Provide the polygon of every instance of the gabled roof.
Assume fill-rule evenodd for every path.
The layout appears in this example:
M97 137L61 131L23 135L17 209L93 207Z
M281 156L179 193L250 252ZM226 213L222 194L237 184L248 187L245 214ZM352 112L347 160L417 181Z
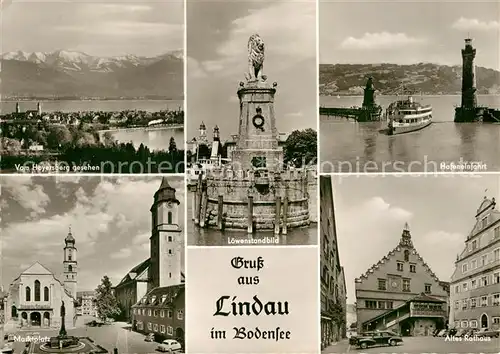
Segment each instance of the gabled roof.
M174 301L185 291L185 284L180 284L171 286L163 287L159 287L155 288L150 291L132 307L163 307L167 308L171 306Z
M124 276L120 282L115 288L117 288L129 282L134 280L139 281L139 280L143 281L147 281L148 280L147 275L148 269L151 264L151 259L149 258L134 267Z
M370 267L367 271L358 278L355 279L355 282L359 283L368 278L373 272L384 264L392 258L396 253L396 252L400 252L403 248L409 250L412 254L417 256L418 261L422 262L424 268L437 283L441 282L438 278L428 265L415 249L411 240L411 235L408 223L406 223L404 227L402 235L399 244L386 255L375 264Z
M38 262L35 262L29 267L24 271L20 274L23 275L53 275L53 273L44 266Z

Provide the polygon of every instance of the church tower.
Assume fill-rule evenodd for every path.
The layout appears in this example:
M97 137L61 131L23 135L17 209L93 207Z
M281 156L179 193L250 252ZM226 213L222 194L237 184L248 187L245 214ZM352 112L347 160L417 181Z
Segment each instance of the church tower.
M475 72L475 68L474 61L476 54L476 49L472 47L472 38L465 38L465 47L462 51L463 64L462 69L462 98L461 107L466 108L475 108L477 104L476 91Z
M220 141L220 134L219 127L216 125L213 129L213 141Z
M68 234L65 239L64 255L64 259L63 263L64 267L64 285L71 295L76 299L77 282L77 261L76 257L77 253L77 250L75 246L75 240L72 234L70 226Z
M162 287L181 284L181 246L183 242L182 235L182 230L179 223L179 207L180 203L175 194L176 190L169 185L167 178L163 177L160 187L154 196L154 201L150 210L152 215L152 234L150 238L150 253L151 263L149 276L151 283L151 288Z

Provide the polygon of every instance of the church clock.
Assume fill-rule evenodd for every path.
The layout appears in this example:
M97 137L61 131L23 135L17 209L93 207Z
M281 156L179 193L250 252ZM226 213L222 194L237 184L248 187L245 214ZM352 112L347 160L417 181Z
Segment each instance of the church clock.
M262 109L259 107L257 107L256 111L256 115L253 117L252 122L255 128L260 129L258 130L264 131L264 128L263 128L265 121L263 116L262 115Z

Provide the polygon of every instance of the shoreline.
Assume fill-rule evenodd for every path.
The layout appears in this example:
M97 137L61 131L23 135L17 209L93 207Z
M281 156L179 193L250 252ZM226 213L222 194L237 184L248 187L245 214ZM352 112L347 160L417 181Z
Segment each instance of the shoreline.
M459 98L462 94L424 94L420 95L420 94L416 95L415 93L414 97L421 97L419 96L427 97L453 97L458 96ZM337 98L337 96L340 96L340 98L347 97L362 98L365 96L361 95L355 95L339 94L337 95L333 94L331 95L319 94L319 97L332 97ZM381 94L376 94L377 97L386 97L405 96L403 95L399 95L395 94L391 95ZM495 97L496 96L500 97L500 93L498 94L479 94L476 96L491 96Z
M163 129L168 130L183 129L184 125L180 124L176 124L176 125L163 126L145 127L140 127L122 128L118 128L102 130L99 130L98 133L112 132L125 131L130 131L145 130L149 131L156 130L161 130Z

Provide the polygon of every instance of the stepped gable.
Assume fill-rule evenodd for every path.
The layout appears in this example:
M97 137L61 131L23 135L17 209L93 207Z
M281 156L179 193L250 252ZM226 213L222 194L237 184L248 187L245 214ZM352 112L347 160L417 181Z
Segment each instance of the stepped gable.
M489 224L493 224L496 221L500 219L500 212L496 208L496 202L495 198L488 199L486 195L477 210L475 215L476 221L474 225L467 238L468 239L472 237L482 230L481 223L482 218L489 215L490 217Z
M367 271L358 278L354 279L356 283L361 283L371 275L375 270L380 268L396 255L404 250L409 250L411 254L416 255L418 260L425 270L436 282L440 283L439 279L424 260L414 247L411 239L411 235L408 223L405 224L401 238L397 246L375 264L370 267Z

